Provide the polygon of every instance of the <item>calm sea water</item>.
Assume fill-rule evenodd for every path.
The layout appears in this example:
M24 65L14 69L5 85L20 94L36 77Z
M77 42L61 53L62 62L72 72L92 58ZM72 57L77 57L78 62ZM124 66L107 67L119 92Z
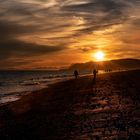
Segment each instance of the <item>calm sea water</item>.
M36 90L42 89L47 87L48 84L54 83L60 81L67 80L71 78L72 74L67 72L51 71L0 71L0 104L17 100L22 96Z
M19 99L24 95L31 93L33 91L39 90L47 87L49 85L47 84L52 84L60 81L64 81L69 79L73 77L73 72L52 71L51 71L0 71L0 105L7 102L11 102ZM80 75L91 74L91 72L89 71L87 72L80 72ZM103 73L102 71L99 73Z

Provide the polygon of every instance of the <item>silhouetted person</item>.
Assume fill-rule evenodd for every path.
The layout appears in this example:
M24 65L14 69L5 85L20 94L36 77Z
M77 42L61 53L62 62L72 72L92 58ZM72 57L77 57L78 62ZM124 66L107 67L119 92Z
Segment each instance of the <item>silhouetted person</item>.
M93 79L94 83L96 80L96 76L98 72L95 68L93 71Z
M78 75L78 71L76 69L74 72L75 79L77 79L79 74Z

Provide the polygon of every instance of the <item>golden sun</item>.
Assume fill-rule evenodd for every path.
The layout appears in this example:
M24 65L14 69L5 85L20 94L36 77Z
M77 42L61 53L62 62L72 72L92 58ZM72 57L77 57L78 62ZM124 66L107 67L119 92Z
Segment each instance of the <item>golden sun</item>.
M93 57L97 60L95 61L103 61L104 59L105 54L101 51L96 52L94 55L93 53Z

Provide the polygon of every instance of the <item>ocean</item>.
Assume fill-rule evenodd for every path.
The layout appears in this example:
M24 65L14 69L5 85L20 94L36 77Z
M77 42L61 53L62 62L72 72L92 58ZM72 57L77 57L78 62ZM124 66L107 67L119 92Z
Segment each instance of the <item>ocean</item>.
M5 103L15 101L19 99L24 95L28 94L34 91L40 90L44 88L47 88L48 84L53 84L57 82L64 81L73 78L73 72L55 71L42 71L36 70L38 71L0 71L0 105L4 104ZM82 71L81 73L80 71L80 76L82 76L92 74L92 72L90 71ZM105 72L103 72L103 71L99 71L100 74Z
M52 84L57 82L67 80L71 78L72 78L72 73L68 72L56 71L0 71L0 105L5 103L14 101L19 99L24 95L28 94L33 91L39 90L47 87L49 85L47 84Z

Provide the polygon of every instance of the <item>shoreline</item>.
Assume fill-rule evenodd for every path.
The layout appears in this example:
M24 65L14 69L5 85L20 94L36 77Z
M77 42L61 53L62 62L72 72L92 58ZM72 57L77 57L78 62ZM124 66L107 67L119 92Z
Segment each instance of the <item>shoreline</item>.
M66 77L65 78L63 77L54 81L55 80L51 81L45 85L39 88L39 86L38 84L38 88L34 90L23 91L19 92L11 92L7 94L8 93L4 94L3 93L3 97L2 95L0 101L0 106L3 106L1 105L9 103L14 102L21 99L23 96L30 94L33 92L37 92L43 89L45 89L49 87L49 85L50 85L61 82L66 81L72 79L74 79L74 76L70 76ZM125 70L117 71L105 72L102 70L100 70L98 75L103 74L115 73L131 71L133 70ZM94 75L92 74L83 74L79 75L79 77L92 76ZM26 85L29 86L28 88L31 88L29 87L31 86L35 86L33 85Z
M129 71L114 73L107 73L98 75L97 80L95 85L92 81L92 76L86 76L78 78L77 80L73 79L49 85L49 87L38 91L33 92L23 97L19 100L11 103L7 103L6 105L0 106L0 135L2 139L16 140L17 139L25 139L27 140L31 138L41 140L63 140L67 139L69 140L74 139L72 140L94 139L98 137L104 139L110 140L113 138L121 138L125 139L130 137L136 138L140 138L140 128L136 125L140 125L140 97L139 93L140 89L140 83L139 85L140 75L139 77L140 70L133 71Z
M50 86L55 86L55 85L71 81L71 80L75 80L74 76L72 78L72 76L67 79L62 79L58 81L53 81L46 85L46 87L36 90L32 91L27 91L22 93L26 93L22 95L17 95L21 97L18 98L17 96L18 99L14 101L10 101L3 103L0 104L0 108L3 106L9 105L17 102L21 102L19 101L25 98L28 98L28 96L34 96L34 95L39 93L43 91L43 92L50 88L53 88ZM140 69L137 69L133 70L126 70L107 72L100 73L99 72L98 77L101 75L112 74L126 72L136 71L140 71ZM81 78L86 78L90 77L91 78L91 82L92 80L93 74L87 74L83 75L80 75L78 79ZM18 91L17 94L20 94Z
M11 96L16 96L14 98L16 99L11 99L14 97L10 97L11 98L10 101L5 101L7 102L3 101L4 102L0 103L0 107L7 104L15 102L22 99L24 96L28 96L30 94L38 92L48 88L52 85L54 84L63 82L68 81L76 78L73 77L75 76L71 76L71 77L64 78L54 81L48 82L50 83L45 86L45 87L31 91L16 92L14 92L8 93L8 97L7 94L3 97L5 98L9 98L10 95ZM92 78L93 74L82 74L84 75L79 75L80 78L85 77L91 76ZM98 74L100 75L101 74L114 73L114 71L112 72L102 72Z
M39 87L39 84L38 86L37 84L38 88L34 87L37 89L27 91L15 92L11 92L1 95L0 104L1 107L3 104L11 103L21 99L23 97L27 95L32 93L33 92L37 92L44 89L48 88L49 86L54 84L57 83L69 80L70 79L72 79L72 77L65 77L67 78L62 77L62 78L56 80L52 79L54 80L48 82L48 84L46 81L46 85L43 86L43 85ZM32 89L34 85L26 85L25 86L26 89L26 86L29 88L32 86Z

